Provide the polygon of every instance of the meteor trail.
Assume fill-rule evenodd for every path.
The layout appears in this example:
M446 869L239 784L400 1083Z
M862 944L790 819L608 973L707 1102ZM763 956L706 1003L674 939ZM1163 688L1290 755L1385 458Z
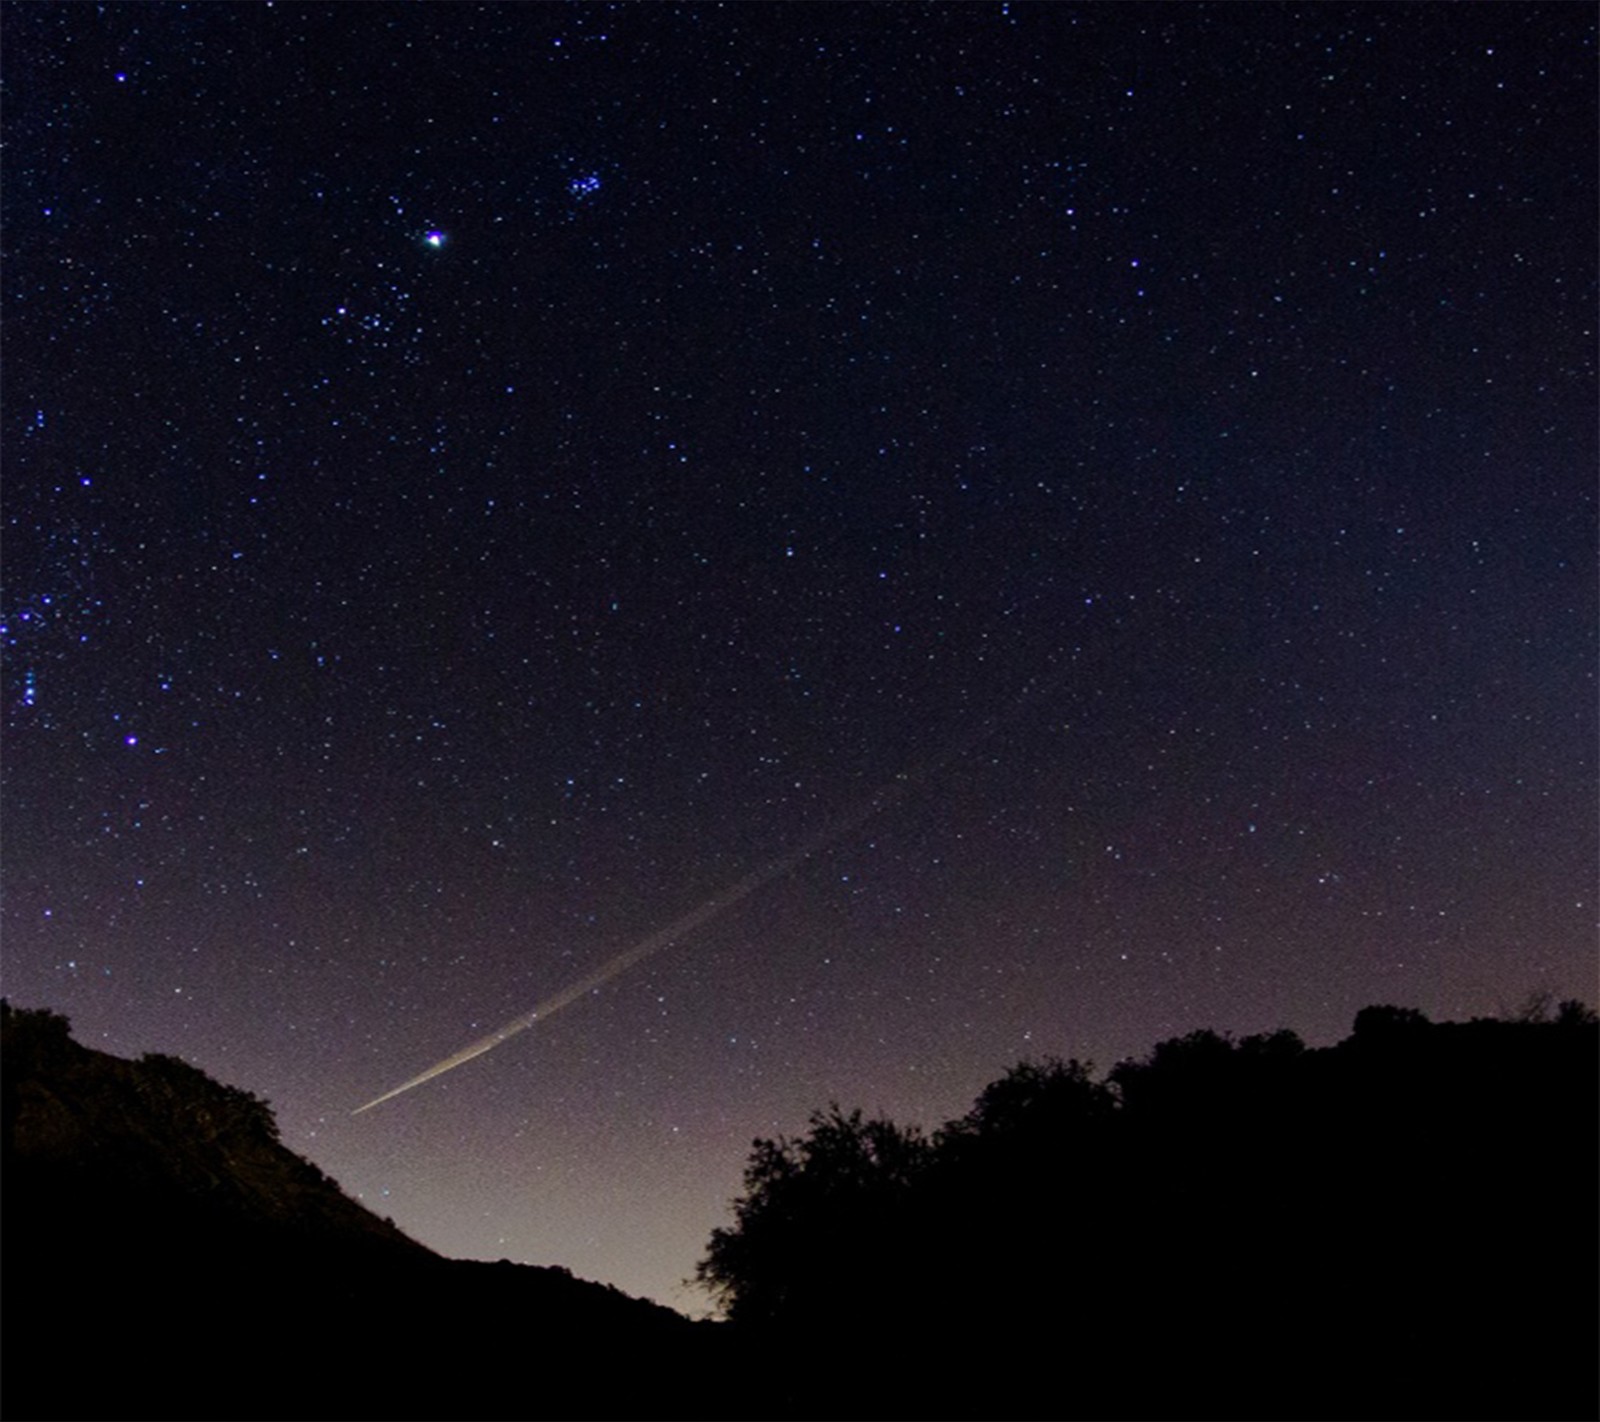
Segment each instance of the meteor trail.
M1060 675L1041 686L1031 683L1005 710L992 716L933 760L898 775L852 809L819 829L810 837L598 967L593 972L486 1035L351 1112L357 1116L487 1052L605 984L642 961L653 956L850 833L861 824L900 800L908 791L984 741L1012 719L1037 695L1046 694L1058 688L1066 678Z

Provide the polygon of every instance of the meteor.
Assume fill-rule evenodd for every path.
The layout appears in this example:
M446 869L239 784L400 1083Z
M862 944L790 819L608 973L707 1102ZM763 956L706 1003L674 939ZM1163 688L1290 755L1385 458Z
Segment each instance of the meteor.
M822 827L810 837L598 967L594 971L486 1035L354 1110L351 1115L361 1114L488 1052L667 948L849 834L866 821L899 801L910 789L989 738L1037 696L1057 689L1066 678L1060 675L1041 686L1031 683L1010 705L975 728L938 757L897 776L847 812Z

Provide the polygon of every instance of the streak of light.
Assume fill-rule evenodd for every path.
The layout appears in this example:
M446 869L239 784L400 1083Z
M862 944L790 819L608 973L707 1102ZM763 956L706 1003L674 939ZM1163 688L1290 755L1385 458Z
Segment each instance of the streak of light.
M959 739L937 757L895 777L858 804L817 830L813 835L599 966L592 972L504 1024L351 1112L357 1116L484 1054L617 978L623 973L674 944L835 843L903 798L907 792L992 736L1033 701L1059 687L1066 678L1058 676L1043 683L1031 683L1010 704Z

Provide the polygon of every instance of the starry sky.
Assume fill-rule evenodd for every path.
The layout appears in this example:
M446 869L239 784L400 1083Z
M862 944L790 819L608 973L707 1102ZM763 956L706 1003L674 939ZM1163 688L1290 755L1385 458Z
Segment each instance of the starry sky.
M1490 1014L1540 991L1595 1000L1595 10L1583 5L10 5L4 7L4 992L69 1014L81 1041L119 1054L170 1051L273 1102L287 1142L423 1242L452 1255L553 1264L698 1313L689 1276L758 1135L795 1134L829 1100L935 1126L1023 1055L1117 1060L1199 1026L1337 1040L1368 1002ZM350 1111L700 909L813 837L816 851L497 1050L357 1118Z

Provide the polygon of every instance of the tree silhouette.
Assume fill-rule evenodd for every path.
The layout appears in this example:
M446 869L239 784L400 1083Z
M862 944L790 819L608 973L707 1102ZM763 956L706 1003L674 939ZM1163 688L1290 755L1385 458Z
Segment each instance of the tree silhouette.
M1117 1105L1113 1093L1092 1078L1093 1064L1051 1058L1040 1062L1024 1059L982 1090L970 1112L944 1127L936 1136L940 1151L959 1151L972 1143L1052 1141L1068 1130L1108 1120Z
M900 1231L897 1216L931 1153L922 1132L882 1119L865 1119L859 1110L846 1115L836 1104L812 1115L808 1132L798 1139L756 1140L744 1176L745 1194L734 1203L735 1225L715 1230L696 1275L723 1307L731 1322L800 1322L844 1305L846 1295L859 1292L862 1280L892 1269Z
M1079 1061L1020 1062L981 1092L971 1109L932 1136L830 1107L799 1140L757 1141L731 1225L715 1231L699 1273L732 1318L769 1340L789 1415L1351 1416L1379 1412L1420 1417L1594 1416L1596 1197L1600 1163L1595 1141L1597 1017L1581 1002L1518 1017L1435 1024L1412 1007L1363 1008L1345 1042L1313 1051L1288 1030L1241 1039L1205 1030L1165 1042L1098 1079ZM965 1361L916 1379L884 1367L841 1404L834 1377L814 1361L872 1338L884 1355ZM1529 1241L1535 1219L1551 1233L1547 1246Z
M1557 1009L1555 1020L1556 1025L1570 1031L1593 1027L1600 1023L1600 1015L1593 1009L1575 998L1561 1001Z

